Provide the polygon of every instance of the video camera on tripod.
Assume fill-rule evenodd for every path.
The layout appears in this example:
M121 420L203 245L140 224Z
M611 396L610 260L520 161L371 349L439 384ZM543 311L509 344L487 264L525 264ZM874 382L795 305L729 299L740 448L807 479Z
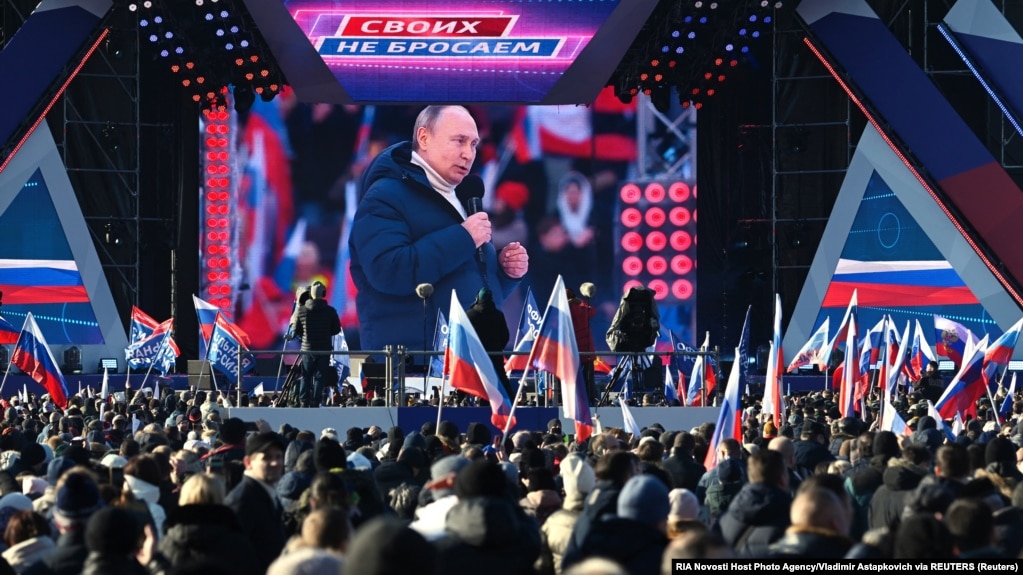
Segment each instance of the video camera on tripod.
M656 342L660 331L659 313L652 290L644 287L632 287L623 297L606 334L606 341L612 352L641 354ZM653 355L649 365L643 365L642 355L621 356L604 391L600 400L600 405L606 404L609 394L617 385L623 367L629 362L634 391L656 390L661 381L660 368L660 359Z

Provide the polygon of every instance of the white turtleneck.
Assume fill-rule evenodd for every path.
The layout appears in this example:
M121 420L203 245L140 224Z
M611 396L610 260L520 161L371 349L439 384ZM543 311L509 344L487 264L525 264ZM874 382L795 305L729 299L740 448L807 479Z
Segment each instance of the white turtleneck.
M455 193L455 187L449 183L420 156L416 151L412 151L411 158L411 162L419 167L423 168L432 187L460 213L464 219L467 217L467 213Z

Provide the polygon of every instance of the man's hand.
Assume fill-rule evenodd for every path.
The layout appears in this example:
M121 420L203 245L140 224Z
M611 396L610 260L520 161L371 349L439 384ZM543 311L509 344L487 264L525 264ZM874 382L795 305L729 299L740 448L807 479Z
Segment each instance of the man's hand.
M529 257L526 248L522 246L519 242L512 242L503 248L498 256L498 262L505 274L514 279L518 279L522 277L527 273Z
M487 213L483 212L479 212L470 216L461 224L470 234L474 242L476 249L491 240L492 232L492 227Z

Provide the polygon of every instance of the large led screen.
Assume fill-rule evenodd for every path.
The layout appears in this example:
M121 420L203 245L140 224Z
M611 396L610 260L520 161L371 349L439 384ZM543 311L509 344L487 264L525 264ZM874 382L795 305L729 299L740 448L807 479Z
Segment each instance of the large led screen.
M592 103L657 3L653 0L605 0L590 2L524 2L517 0L492 0L485 2L469 0L286 0L247 0L246 4L255 18L289 81L303 101L346 103L435 103L582 104ZM331 77L337 85L327 86Z
M200 297L232 312L252 339L253 349L281 350L296 288L318 280L328 285L327 301L339 311L350 349L360 350L355 290L348 273L347 232L360 196L359 179L367 164L386 146L410 138L419 106L367 106L301 103L291 90L268 103L259 100L245 113L231 112L203 120L202 247ZM503 310L514 338L528 291L540 307L545 305L559 273L577 293L583 282L595 283L597 315L590 324L599 349L606 349L603 337L619 305L625 283L615 273L614 253L621 240L615 227L619 191L636 169L636 103L624 105L605 89L592 106L470 106L482 138L473 170L485 180L484 206L493 222L493 241L498 249L515 240L528 247L530 271ZM660 302L662 322L692 345L693 307L672 297ZM410 318L421 326L423 318Z

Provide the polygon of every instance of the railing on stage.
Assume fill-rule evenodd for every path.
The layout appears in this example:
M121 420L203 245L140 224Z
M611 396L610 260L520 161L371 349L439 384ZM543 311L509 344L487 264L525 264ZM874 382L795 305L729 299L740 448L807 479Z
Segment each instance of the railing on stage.
M386 346L380 350L339 350L317 351L275 350L244 350L239 347L237 356L238 366L242 365L243 354L268 355L285 355L313 355L348 356L350 366L353 358L383 357L384 373L384 390L386 405L406 406L407 398L407 383L406 368L409 360L418 357L428 358L423 363L423 375L411 376L415 379L421 377L424 383L420 393L425 398L429 392L430 364L433 358L445 353L433 350L410 350L403 346ZM716 362L720 359L717 347L711 350L684 351L668 350L617 352L608 351L594 352L579 352L580 358L591 357L595 359L602 357L619 357L601 393L600 403L604 403L616 382L615 375L627 362L626 357L633 367L639 356L670 356L673 363L677 357L699 356L712 357ZM529 351L488 352L490 356L499 355L503 357L518 355L529 355ZM237 378L237 398L240 403L243 390L243 376L239 368ZM552 387L551 392L552 405L546 404L547 394L543 394L545 407L557 406L558 390ZM702 405L708 405L706 385L702 387ZM522 384L524 377L517 382L513 381L513 387ZM663 395L663 384L659 392ZM555 385L558 380L551 378ZM443 401L443 397L439 397L437 401ZM594 391L597 391L595 378ZM277 382L281 379L278 373Z

